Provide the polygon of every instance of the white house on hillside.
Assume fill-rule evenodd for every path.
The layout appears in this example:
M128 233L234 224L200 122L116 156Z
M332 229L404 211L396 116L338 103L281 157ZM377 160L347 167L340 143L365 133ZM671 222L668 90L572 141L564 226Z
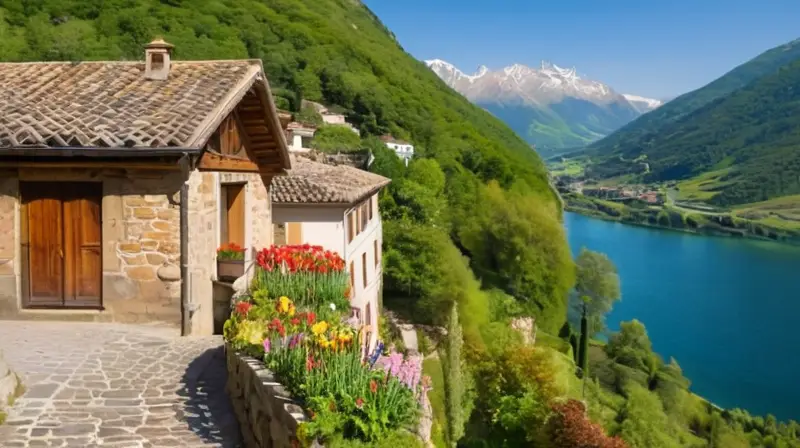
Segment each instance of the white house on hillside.
M311 147L311 142L317 129L313 126L296 122L292 122L288 124L286 132L287 134L287 140L289 144L289 150L293 152L309 152Z
M384 136L380 138L385 144L397 154L397 156L404 160L405 165L408 166L409 161L413 158L414 154L414 146L407 142L399 140L397 140L390 136Z
M365 325L370 326L369 345L371 350L377 340L377 329L382 272L382 226L378 209L378 192L390 183L390 179L345 165L334 166L312 161L300 156L292 155L292 168L286 176L275 177L272 181L270 193L273 209L274 244L303 244L320 245L326 249L338 252L346 262L349 271L352 288L351 311Z

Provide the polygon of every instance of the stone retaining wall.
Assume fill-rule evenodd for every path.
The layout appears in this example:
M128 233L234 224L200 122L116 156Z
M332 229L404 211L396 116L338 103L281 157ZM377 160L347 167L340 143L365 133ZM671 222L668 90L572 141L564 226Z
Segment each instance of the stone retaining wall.
M266 369L263 363L254 358L238 353L226 346L226 352L228 375L227 390L237 417L246 448L292 448L301 446L296 438L297 426L307 419L302 408L294 402L286 389L276 381L272 372Z

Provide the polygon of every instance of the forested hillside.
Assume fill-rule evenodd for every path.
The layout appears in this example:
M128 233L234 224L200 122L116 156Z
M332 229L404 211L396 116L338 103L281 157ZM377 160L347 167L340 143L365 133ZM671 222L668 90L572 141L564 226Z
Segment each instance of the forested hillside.
M663 125L658 133L649 136L647 146L631 147L620 152L626 161L645 155L650 170L643 178L649 182L690 178L709 171L720 171L718 184L710 201L722 205L749 203L762 201L775 197L800 193L800 130L797 119L800 114L800 60L785 66L726 96L718 99L677 120ZM616 157L591 169L593 173L614 173L632 166Z
M663 128L719 98L723 97L763 76L773 73L780 67L800 58L800 39L769 50L732 70L704 87L680 96L663 105L657 109L638 118L614 133L590 146L590 153L596 155L623 154L648 148L652 146L650 139L662 132Z
M406 171L398 171L386 207L386 295L425 311L424 320L443 323L452 300L484 302L475 273L485 286L495 286L513 295L548 328L557 329L565 319L566 295L572 280L572 269L555 196L547 183L545 168L536 154L504 124L447 87L435 74L405 52L390 33L370 11L357 0L89 0L42 0L27 2L0 0L0 59L6 61L143 59L143 46L157 35L174 44L174 59L261 58L280 107L294 108L300 97L343 109L351 122L360 128L368 146L371 137L389 133L414 143L418 154L430 161L410 170L410 177L403 179Z

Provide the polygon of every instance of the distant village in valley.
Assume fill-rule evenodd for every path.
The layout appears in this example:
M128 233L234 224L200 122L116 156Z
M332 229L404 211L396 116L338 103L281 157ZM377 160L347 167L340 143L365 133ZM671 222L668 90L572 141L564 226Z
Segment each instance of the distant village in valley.
M564 174L557 174L551 173L551 180L558 191L562 194L580 194L589 197L605 200L624 203L640 201L650 205L664 205L666 202L666 196L659 185L634 184L616 185L609 186L599 185L591 180L586 178L582 175L576 176Z

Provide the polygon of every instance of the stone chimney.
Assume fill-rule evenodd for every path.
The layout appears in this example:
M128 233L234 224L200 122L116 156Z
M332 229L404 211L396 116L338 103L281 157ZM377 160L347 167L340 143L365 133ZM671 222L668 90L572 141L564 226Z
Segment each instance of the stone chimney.
M145 58L146 62L145 71L145 78L151 80L164 80L168 79L170 68L170 56L173 45L166 42L163 39L159 38L154 40L145 46Z

